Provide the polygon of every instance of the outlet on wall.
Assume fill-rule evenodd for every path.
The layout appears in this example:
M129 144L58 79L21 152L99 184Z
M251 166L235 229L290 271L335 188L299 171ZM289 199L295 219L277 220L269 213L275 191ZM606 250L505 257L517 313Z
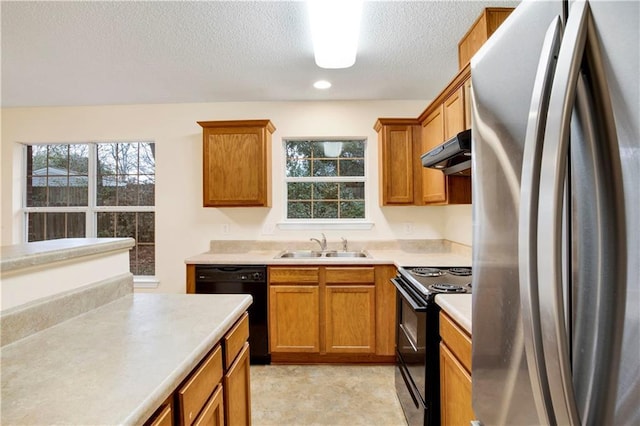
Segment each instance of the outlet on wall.
M223 223L221 226L221 230L222 234L229 234L230 232L230 227L228 223Z
M403 229L405 234L412 234L414 231L414 224L411 222L407 222L403 224Z

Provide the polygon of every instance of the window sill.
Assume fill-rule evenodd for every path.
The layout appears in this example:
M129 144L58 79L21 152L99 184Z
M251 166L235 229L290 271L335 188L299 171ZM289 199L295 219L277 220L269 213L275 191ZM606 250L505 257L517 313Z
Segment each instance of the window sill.
M280 229L287 230L362 230L369 230L373 228L374 224L373 222L356 221L352 222L333 222L329 221L325 222L306 222L302 221L298 222L290 221L285 222L280 222L275 225Z
M133 280L134 282L134 289L153 289L158 288L159 284L159 280L154 276L134 276Z

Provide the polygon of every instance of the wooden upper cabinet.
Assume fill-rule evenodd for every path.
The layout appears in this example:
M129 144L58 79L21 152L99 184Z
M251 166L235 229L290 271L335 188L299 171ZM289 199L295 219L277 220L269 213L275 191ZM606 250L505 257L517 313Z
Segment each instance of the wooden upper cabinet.
M495 31L510 14L514 8L486 8L473 24L469 30L461 40L458 45L459 67L461 69L465 67L473 56Z
M440 107L435 109L422 123L422 152L425 153L444 142L445 138L444 133L445 132L444 123L444 108L442 104ZM427 168L422 168L422 204L444 203L446 200L446 184L445 175L439 170Z
M417 174L416 167L416 146L419 140L419 129L417 120L407 119L379 119L373 128L378 132L379 178L380 202L381 206L392 205L414 205L416 188L415 183Z
M457 134L465 129L465 116L464 93L464 85L451 94L444 102L444 140L454 137Z
M252 206L267 207L271 205L271 135L276 129L269 120L246 120L244 121L216 121L198 122L203 128L203 206L208 207L231 207Z

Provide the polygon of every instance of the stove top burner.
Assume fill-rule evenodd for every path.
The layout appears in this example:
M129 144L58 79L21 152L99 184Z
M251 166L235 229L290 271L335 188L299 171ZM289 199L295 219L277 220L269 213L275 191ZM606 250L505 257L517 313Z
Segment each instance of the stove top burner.
M467 291L464 286L459 285L444 283L438 283L429 286L429 289L436 292L445 293L466 293Z
M437 277L441 276L445 274L445 272L437 268L422 267L418 267L410 270L411 273L417 276L426 277Z
M448 271L450 274L458 276L471 276L472 274L472 269L470 268L459 267L455 267L453 268L449 268Z

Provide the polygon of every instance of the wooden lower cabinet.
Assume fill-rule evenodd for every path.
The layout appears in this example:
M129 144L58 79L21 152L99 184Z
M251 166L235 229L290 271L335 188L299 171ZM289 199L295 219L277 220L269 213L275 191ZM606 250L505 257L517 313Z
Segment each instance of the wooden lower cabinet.
M319 285L271 285L269 291L269 326L270 348L272 353L283 352L320 352L319 321Z
M445 313L440 312L440 333L442 340L440 344L440 375L441 425L468 425L475 417L472 407L472 381L470 372L471 368L471 337L462 329Z
M357 286L339 285L341 286L327 286L325 290L325 344L327 353L375 353L376 346L375 341L376 336L375 329L375 285Z
M251 410L248 329L248 314L245 313L202 360L145 424L156 426L166 426L175 425L184 426L199 425L230 426L251 424Z
M395 345L395 332L393 327L395 314L395 292L389 280L395 271L394 266L374 266L269 267L269 327L272 362L393 362Z

